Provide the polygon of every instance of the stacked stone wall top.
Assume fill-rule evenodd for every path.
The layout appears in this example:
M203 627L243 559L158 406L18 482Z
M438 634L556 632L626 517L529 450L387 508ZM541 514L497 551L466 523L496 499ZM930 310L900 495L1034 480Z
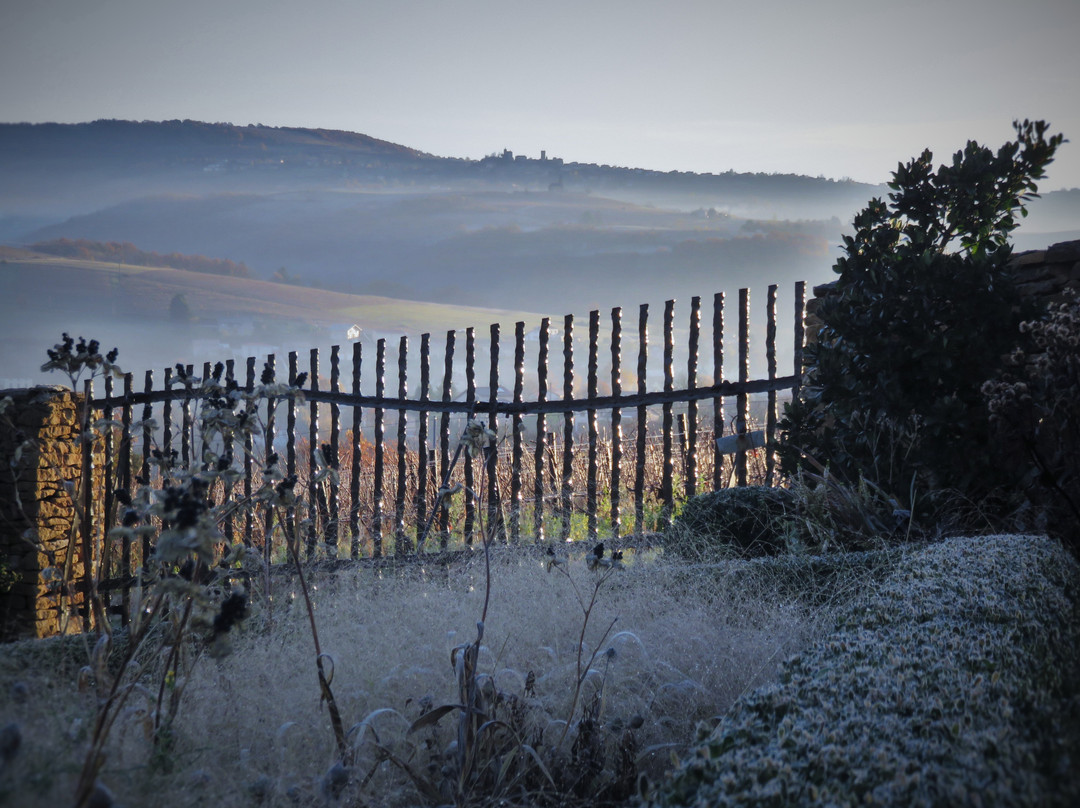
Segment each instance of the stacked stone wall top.
M1039 298L1048 303L1059 302L1065 298L1068 291L1080 291L1080 240L1056 243L1044 250L1025 251L1014 255L1011 264L1014 270L1019 294L1024 297ZM818 314L822 300L829 296L836 285L837 280L813 287L813 296L806 304L805 329L807 342L815 342L822 324Z
M1055 244L1045 250L1029 251L1017 254L1013 262L1016 272L1019 292L1025 296L1042 298L1050 302L1057 302L1064 298L1066 290L1080 290L1080 240Z

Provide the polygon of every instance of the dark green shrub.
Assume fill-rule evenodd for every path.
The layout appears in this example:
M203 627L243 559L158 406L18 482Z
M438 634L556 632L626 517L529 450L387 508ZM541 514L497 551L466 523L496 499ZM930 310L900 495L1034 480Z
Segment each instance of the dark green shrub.
M666 550L692 558L705 558L734 555L747 558L781 553L786 549L786 519L796 511L795 496L790 490L763 486L748 486L720 490L699 495L689 500L665 536L664 545Z
M1063 539L1075 555L1080 555L1080 298L1074 292L1069 300L1051 306L1045 319L1021 324L1027 340L1026 348L1017 348L1009 358L1008 367L983 387L994 433L1003 462L1022 471L1021 483L1028 500L1040 510L1046 522L1045 527Z
M894 172L888 204L876 198L854 219L855 235L844 237L844 253L833 269L840 277L818 310L822 325L816 343L808 347L805 385L782 426L784 469L791 474L800 466L800 453L808 453L850 480L866 478L895 496L905 508L934 502L925 493L952 490L977 501L994 488L1011 483L1011 469L1003 468L990 442L989 417L979 388L1016 344L1019 324L1030 312L1018 306L1011 275L1009 234L1016 228L1024 203L1036 196L1037 185L1063 136L1046 137L1046 122L1015 123L1017 138L995 152L973 141L934 172L929 150Z

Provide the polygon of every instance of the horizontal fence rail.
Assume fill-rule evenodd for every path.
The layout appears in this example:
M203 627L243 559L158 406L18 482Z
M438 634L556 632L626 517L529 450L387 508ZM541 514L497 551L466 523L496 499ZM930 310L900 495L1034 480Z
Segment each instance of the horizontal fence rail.
M649 305L639 306L635 323L624 331L623 309L590 313L578 338L575 316L544 320L529 336L518 322L504 352L501 325L490 325L485 358L479 355L475 329L446 333L441 368L433 360L430 334L420 336L418 356L412 356L407 336L396 342L396 374L386 379L392 341L378 339L373 358L355 341L347 358L333 345L326 363L318 350L288 353L284 366L276 355L221 363L221 381L253 394L267 373L294 386L304 373L303 398L270 397L259 405L261 432L228 449L240 473L237 483L213 488L215 503L248 501L259 487L266 458L279 455L305 496L288 516L311 555L320 550L331 556L402 555L474 541L483 528L505 541L638 536L668 526L680 502L704 490L773 480L778 394L798 390L802 362L805 283L794 286L793 372L780 377L777 370L777 285L768 287L765 310L765 378L750 379L750 297L747 289L739 291L735 374L724 374L725 296L713 296L710 326L703 335L701 298L692 298L688 322L679 328L682 361L676 369L674 300L664 305L659 346L649 344ZM198 428L199 389L194 366L145 372L140 390L129 373L120 388L107 377L103 398L86 388L93 410L113 428L103 459L108 485L84 507L84 542L102 541L119 517L116 493L165 483L152 457L174 456L182 468L203 462ZM222 526L225 538L261 548L268 562L283 557L283 543L275 541L273 520L248 509ZM475 417L497 435L496 446L475 457L460 448L464 425ZM148 558L153 548L122 543L111 571L123 579ZM721 436L747 436L755 426L764 431L764 449L747 439L729 456ZM713 360L708 379L702 380L699 363L703 336ZM764 413L753 418L750 407L751 395L764 395ZM650 377L650 349L658 349L661 374ZM364 373L374 361L374 390L363 390ZM420 383L410 391L409 371L418 367ZM208 361L201 369L203 379L215 372ZM629 342L636 342L636 356L624 356ZM726 414L724 401L733 399L734 412ZM607 333L607 346L601 346L601 325ZM463 375L464 390L452 396ZM536 356L526 372L526 354Z
M500 400L444 401L429 399L355 395L339 391L303 390L306 401L371 409L439 413L520 415L588 412L593 409L601 410L736 397L740 394L752 394L790 390L796 385L796 376L788 376L737 382L726 381L712 385L642 393L522 402ZM132 406L189 400L197 397L197 393L182 388L120 395L111 392L102 397L92 399L92 405L99 410L109 407L119 409L126 405ZM193 373L195 367L187 366ZM242 386L250 391L252 387Z

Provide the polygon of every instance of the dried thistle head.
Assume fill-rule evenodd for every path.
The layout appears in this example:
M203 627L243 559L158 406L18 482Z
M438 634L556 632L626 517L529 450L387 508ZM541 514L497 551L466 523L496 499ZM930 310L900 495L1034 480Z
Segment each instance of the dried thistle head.
M115 347L104 355L100 354L100 343L96 340L88 341L80 336L77 343L69 334L63 333L62 341L47 351L49 361L41 366L41 372L62 371L68 376L73 389L84 372L89 371L91 379L99 375L111 374L117 377L123 377L123 372L116 362L119 350Z

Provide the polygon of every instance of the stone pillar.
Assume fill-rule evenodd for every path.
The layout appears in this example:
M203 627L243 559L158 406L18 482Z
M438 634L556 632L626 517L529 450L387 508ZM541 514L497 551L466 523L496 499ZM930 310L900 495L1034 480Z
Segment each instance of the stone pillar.
M0 415L0 639L52 636L61 632L78 633L86 627L82 615L85 596L82 585L85 573L78 530L77 512L72 499L77 489L82 455L79 418L81 399L65 387L47 387L0 391L0 399L11 398Z

